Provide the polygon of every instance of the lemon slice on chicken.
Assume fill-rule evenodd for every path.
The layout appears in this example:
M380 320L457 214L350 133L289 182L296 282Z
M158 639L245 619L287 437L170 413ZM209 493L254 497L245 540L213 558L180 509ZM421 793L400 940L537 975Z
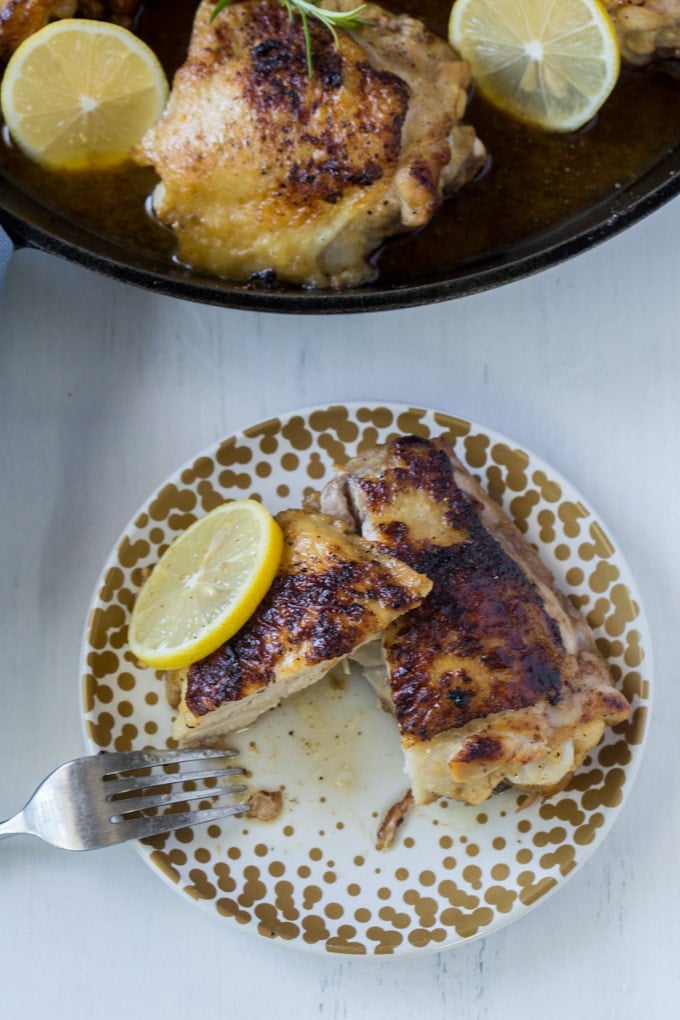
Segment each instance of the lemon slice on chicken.
M283 548L283 536L280 526L263 506L255 500L237 500L219 506L195 522L170 545L141 589L134 605L128 629L128 645L139 660L155 668L178 669L208 655L235 634L253 613L271 585L279 565Z

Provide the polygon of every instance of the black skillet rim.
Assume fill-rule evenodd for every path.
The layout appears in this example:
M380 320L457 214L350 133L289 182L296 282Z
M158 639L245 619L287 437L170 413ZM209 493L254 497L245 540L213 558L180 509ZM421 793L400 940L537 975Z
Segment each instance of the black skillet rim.
M462 268L450 277L402 287L381 287L380 281L359 288L336 292L283 288L267 289L261 285L237 284L201 276L178 265L166 264L105 237L99 237L83 225L66 218L6 178L0 176L0 222L17 245L37 248L114 279L175 298L228 308L275 313L302 314L331 314L393 310L444 302L495 288L544 270L608 240L666 204L680 192L680 144L670 150L642 176L545 235L537 235L505 251L492 253Z

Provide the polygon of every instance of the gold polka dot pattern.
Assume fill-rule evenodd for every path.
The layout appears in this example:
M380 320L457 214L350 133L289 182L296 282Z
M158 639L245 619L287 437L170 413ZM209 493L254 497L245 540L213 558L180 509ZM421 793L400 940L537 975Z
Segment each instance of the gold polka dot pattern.
M603 839L622 804L643 753L650 694L650 654L648 633L634 583L619 550L578 494L547 465L486 428L442 412L403 406L351 404L317 408L256 424L196 457L150 497L133 520L105 566L91 608L82 659L82 703L88 741L95 752L169 744L171 717L161 674L141 668L127 648L127 621L138 589L164 549L192 521L226 499L248 496L263 500L272 512L303 504L351 455L400 433L446 436L491 494L506 507L576 605L585 613L615 680L634 705L629 722L609 731L564 792L549 801L528 803L514 792L497 795L479 809L443 802L414 810L395 846L383 853L374 848L375 830L385 810L405 793L400 748L390 719L380 711L361 676L326 681L294 698L233 739L258 788L283 788L285 809L274 823L228 819L203 829L186 829L139 844L139 850L153 870L190 901L253 934L321 953L384 956L439 950L488 933L518 917L564 883Z

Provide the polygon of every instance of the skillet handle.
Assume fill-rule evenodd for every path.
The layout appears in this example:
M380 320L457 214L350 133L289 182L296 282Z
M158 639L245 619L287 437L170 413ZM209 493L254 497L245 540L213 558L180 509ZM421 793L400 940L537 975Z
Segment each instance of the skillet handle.
M22 221L0 206L0 292L2 288L3 280L13 252L19 249L32 247L31 241L22 228Z
M14 249L18 249L30 246L28 240L23 234L21 230L21 222L13 216L0 207L0 236L4 237L6 243L11 244Z
M14 248L12 241L4 229L0 225L0 290L1 292L6 269L9 264Z

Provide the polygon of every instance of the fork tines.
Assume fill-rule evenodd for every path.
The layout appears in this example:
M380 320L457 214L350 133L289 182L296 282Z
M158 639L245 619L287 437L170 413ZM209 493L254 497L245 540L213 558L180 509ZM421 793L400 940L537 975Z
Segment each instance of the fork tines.
M145 750L102 755L102 775L106 798L111 810L110 821L121 826L135 826L138 838L168 831L170 820L172 828L199 824L230 815L243 813L248 810L248 803L225 804L220 798L239 794L247 789L246 784L230 782L231 777L245 775L245 769L225 762L239 753L231 749L183 749L174 751ZM175 810L159 813L157 809L172 809L172 805L186 805L186 811ZM204 800L205 804L192 808L188 805L195 800Z

